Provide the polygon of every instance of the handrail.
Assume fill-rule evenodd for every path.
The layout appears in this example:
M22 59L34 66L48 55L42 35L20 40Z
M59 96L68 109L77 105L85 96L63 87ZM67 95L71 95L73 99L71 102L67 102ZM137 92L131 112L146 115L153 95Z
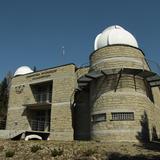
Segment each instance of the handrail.
M36 102L42 103L45 102L51 102L52 96L52 92L43 92L41 93L35 93L33 94Z
M45 131L45 130L49 131L50 129L50 122L48 121L43 121L30 119L29 121L30 127L31 125L31 130L38 131Z
M6 121L4 120L0 120L0 130L7 128L6 127Z

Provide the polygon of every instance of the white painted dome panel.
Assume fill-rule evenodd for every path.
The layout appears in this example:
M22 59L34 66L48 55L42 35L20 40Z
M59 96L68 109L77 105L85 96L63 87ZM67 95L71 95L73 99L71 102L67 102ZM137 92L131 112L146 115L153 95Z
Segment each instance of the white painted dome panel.
M14 76L23 75L30 73L32 73L34 71L29 68L31 67L26 66L22 66L18 68L14 74Z
M113 29L110 33L108 39L109 37L108 43L111 44L128 44L132 46L138 47L137 41L136 40L132 34L125 30L116 29L114 32Z
M101 33L105 33L107 31L115 29L123 29L124 31L124 28L118 25L115 25L108 27Z
M127 31L123 28L117 25L113 26L107 28L101 33L97 36L95 40L94 49L96 50L103 47L108 45L119 44L124 44L133 46L138 48L138 44L136 40L132 34Z
M97 44L98 45L99 44L98 41L100 42L100 38L102 33L100 33L100 35L99 33L95 39L94 48L98 48Z

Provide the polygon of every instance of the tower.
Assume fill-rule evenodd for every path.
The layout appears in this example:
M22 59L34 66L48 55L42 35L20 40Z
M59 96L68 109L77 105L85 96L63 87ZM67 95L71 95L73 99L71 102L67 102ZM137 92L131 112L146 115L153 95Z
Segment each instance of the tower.
M159 134L160 128L160 119L158 115L156 115L160 113L160 100L157 98L160 97L160 92L157 86L160 85L160 77L154 72L152 72L148 63L142 50L138 48L138 44L134 36L123 28L119 26L115 25L107 28L95 38L95 50L90 56L90 65L89 72L83 76L78 79L79 86L82 90L88 86L89 88L89 104L91 121L90 126L90 135L91 139L95 140L106 141L130 141L134 142L139 141L147 141L153 138L153 128L156 127L156 134Z

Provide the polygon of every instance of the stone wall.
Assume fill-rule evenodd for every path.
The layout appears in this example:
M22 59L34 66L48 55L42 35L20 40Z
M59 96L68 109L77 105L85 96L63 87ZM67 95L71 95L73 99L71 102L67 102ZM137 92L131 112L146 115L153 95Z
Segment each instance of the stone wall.
M120 45L111 45L113 46L109 46L101 48L97 50L90 55L90 60L91 66L90 70L108 69L115 68L133 68L144 69L148 69L148 66L145 59L144 58L143 52L139 49L130 46Z
M81 76L82 76L88 73L88 72L90 68L88 67L81 67L83 68L78 68L76 71L76 75L78 80Z
M52 92L52 98L51 105L50 105L46 107L50 107L51 111L51 124L50 128L51 132L50 139L70 140L74 139L73 138L72 120L71 115L70 100L76 86L75 65L71 64L68 65L66 65L35 72L35 73L28 74L20 76L14 77L11 84L8 113L7 120L7 129L12 130L30 130L30 126L28 122L29 114L27 117L27 112L28 106L31 110L33 106L33 108L38 109L39 106L36 106L36 104L31 87L32 85L39 84L44 82L48 82L48 81L53 83Z
M103 141L133 141L135 142L143 140L148 136L149 139L152 139L153 135L153 127L156 128L157 135L159 135L160 127L159 123L160 103L159 104L160 91L156 87L151 90L149 85L146 80L140 77L129 74L122 74L122 76L116 75L104 76L98 79L91 82L90 89L90 99L91 115L106 114L106 120L101 121L97 122L92 121L91 132L91 139ZM115 45L109 46L96 50L90 57L91 62L91 66L90 71L102 70L103 69L124 68L128 68L143 69L150 70L148 65L141 50L130 46L120 45ZM123 113L132 112L134 115L134 120L123 120L125 121L118 120L116 121L112 119L112 113L119 113Z
M91 54L90 59L91 67L76 68L74 64L70 64L35 72L21 76L17 76L12 79L10 94L9 99L9 104L7 120L7 130L31 130L28 120L31 116L31 112L27 110L34 108L38 110L38 107L45 109L45 107L51 110L50 127L50 139L59 140L73 140L73 138L86 140L90 139L102 141L132 141L136 142L143 139L144 132L149 132L148 136L151 140L155 136L155 132L160 138L160 90L156 87L151 89L146 80L139 76L135 76L131 74L114 75L104 76L92 80L88 86L84 88L78 88L77 79L78 79L89 72L105 69L122 68L133 68L150 70L143 53L140 49L124 45L114 45L101 48ZM52 98L51 103L46 106L37 106L34 95L33 96L32 86L48 82L52 84ZM111 113L118 113L125 113L129 112L134 114L134 120L114 121ZM107 115L103 121L94 122L94 116L99 114Z
M135 89L134 82L132 75L127 76L123 75L118 84L116 91L115 90L115 85L117 82L116 78L110 77L105 78L103 77L97 82L93 82L91 85L90 106L91 104L91 114L94 115L102 113L106 113L106 121L102 122L100 122L92 123L91 135L92 139L98 140L115 141L138 141L138 138L142 138L138 135L141 134L141 127L142 129L141 123L142 117L146 112L148 120L147 124L148 123L149 128L149 124L154 122L153 121L153 109L154 105L150 99L150 97L147 97L147 94L145 89L143 80L139 77L136 78L137 89ZM134 114L134 120L132 121L128 120L122 121L116 121L112 120L112 113L116 113L114 112L133 112ZM148 129L151 130L151 128Z

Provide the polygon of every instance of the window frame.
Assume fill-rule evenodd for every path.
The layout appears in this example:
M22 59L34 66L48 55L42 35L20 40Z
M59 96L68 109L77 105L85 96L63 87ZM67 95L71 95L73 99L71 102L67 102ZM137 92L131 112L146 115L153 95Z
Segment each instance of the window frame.
M107 121L107 114L105 113L96 113L98 114L93 114L91 117L93 123L103 122Z
M112 112L111 115L112 118L111 121L134 121L135 119L135 117L134 112Z

